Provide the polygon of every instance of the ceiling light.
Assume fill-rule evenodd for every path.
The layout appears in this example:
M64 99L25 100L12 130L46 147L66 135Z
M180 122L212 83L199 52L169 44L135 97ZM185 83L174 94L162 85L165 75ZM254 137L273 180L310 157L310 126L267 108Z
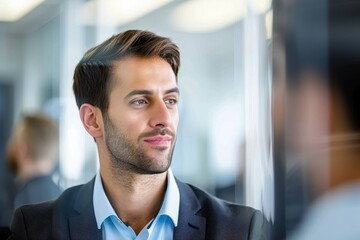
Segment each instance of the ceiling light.
M173 0L133 0L129 1L121 0L92 0L84 4L82 11L82 22L87 25L113 25L117 26L126 24L139 18L151 12L172 1Z
M257 13L262 14L266 13L271 7L271 0L247 0L248 3L250 8Z
M0 21L17 21L33 9L45 1L43 0L0 0Z
M171 20L176 29L187 32L197 32L202 33L215 31L224 28L233 24L241 19L245 15L246 11L246 6L244 0L222 0L224 1L216 0L193 0L191 1L187 1L180 5L173 11L172 15Z

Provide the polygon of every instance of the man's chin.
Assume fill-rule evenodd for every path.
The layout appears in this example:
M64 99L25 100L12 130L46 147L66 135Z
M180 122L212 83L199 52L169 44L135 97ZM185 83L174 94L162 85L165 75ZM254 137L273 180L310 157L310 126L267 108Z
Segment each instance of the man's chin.
M170 166L169 164L167 167L157 167L149 168L151 167L147 168L139 168L139 173L146 175L154 175L166 173Z
M169 168L171 164L171 160L165 159L167 160L161 159L163 160L158 160L161 158L150 158L152 162L152 163L148 164L150 165L139 167L143 169L143 174L161 174L167 171Z

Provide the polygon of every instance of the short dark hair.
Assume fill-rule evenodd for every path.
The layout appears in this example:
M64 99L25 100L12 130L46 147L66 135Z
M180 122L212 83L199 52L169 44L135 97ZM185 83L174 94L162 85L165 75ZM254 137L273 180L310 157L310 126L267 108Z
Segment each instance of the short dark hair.
M339 92L345 104L345 110L349 116L352 126L351 126L354 131L360 131L360 48L360 1L342 0L329 0L329 11L328 15L329 23L329 76L330 85Z
M277 33L285 39L286 47L286 62L288 81L288 86L295 89L301 81L301 73L305 70L315 70L324 75L324 83L332 90L339 94L344 105L344 109L350 122L353 131L360 131L360 30L360 1L346 0L327 0L326 5L321 1L317 3L321 10L326 12L325 16L315 12L310 13L304 10L303 4L308 4L310 1L296 1L301 7L297 7L298 12L292 15L299 17L292 19L292 26L290 21L286 21L289 25L285 30L286 34L279 32L280 26ZM318 20L326 17L327 22L315 24L313 18ZM320 26L327 29L316 29ZM294 24L297 30L291 28Z
M155 56L160 57L169 63L177 79L178 70L180 65L180 54L178 46L172 42L169 38L159 36L149 31L135 30L129 30L113 36L99 45L88 50L75 68L74 75L73 90L75 95L77 106L80 108L83 103L88 103L97 107L103 112L107 110L109 103L108 96L111 84L111 74L113 63L128 56L150 57Z

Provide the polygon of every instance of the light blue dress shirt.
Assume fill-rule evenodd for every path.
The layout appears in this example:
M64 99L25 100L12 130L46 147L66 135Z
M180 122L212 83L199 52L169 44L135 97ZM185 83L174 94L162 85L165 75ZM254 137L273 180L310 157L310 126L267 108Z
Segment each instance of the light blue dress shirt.
M93 198L94 210L98 229L102 229L103 239L106 240L113 240L117 239L126 240L168 240L173 239L173 235L174 227L177 227L180 201L179 190L172 172L169 168L167 175L167 187L162 205L156 217L149 222L140 232L137 236L133 229L121 221L112 207L104 191L101 178L99 172L97 173L94 186Z

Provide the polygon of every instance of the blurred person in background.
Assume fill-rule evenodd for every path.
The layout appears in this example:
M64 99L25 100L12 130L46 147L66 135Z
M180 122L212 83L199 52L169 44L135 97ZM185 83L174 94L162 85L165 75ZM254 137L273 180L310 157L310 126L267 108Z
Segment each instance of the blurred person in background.
M303 46L313 49L310 54L297 61L295 69L291 58L287 59L289 77L286 89L286 113L287 119L286 130L286 147L292 158L300 161L304 174L310 187L311 205L297 230L292 235L289 239L360 239L359 221L360 217L360 96L360 1L340 0L328 0L327 5L327 32L326 42L317 41L309 42L316 38L321 29L315 29L305 23L314 24L305 20L297 25L302 27L297 33L305 34L303 41L309 41L308 45L303 42ZM326 49L327 61L327 69L317 63L318 49ZM297 48L293 51L299 54Z
M11 233L7 230L10 224L12 214L17 207L27 204L38 203L54 199L58 197L62 192L58 185L52 180L52 174L57 163L58 149L59 140L57 124L50 118L42 114L29 114L23 116L14 128L7 145L6 162L9 168L14 174L15 178L14 189L9 189L11 186L5 186L2 190L10 198L6 201L1 201L0 210L0 214L2 214L2 229L0 237L6 237Z
M66 191L54 202L22 207L15 213L11 228L13 239L173 239L267 239L266 221L260 211L251 208L222 201L195 187L184 183L174 177L170 167L179 118L177 105L180 95L177 85L177 76L180 63L179 49L171 40L146 31L130 30L113 36L97 46L87 51L75 69L73 87L83 126L94 139L98 148L100 163L100 169L95 178L86 184L74 187Z
M59 140L57 124L51 119L41 114L35 114L31 115L24 115L16 126L9 141L7 148L7 163L9 167L14 173L16 177L16 181L17 189L15 198L13 204L14 209L24 204L37 203L57 198L61 193L60 188L56 185L52 179L52 174L57 163L58 149Z

